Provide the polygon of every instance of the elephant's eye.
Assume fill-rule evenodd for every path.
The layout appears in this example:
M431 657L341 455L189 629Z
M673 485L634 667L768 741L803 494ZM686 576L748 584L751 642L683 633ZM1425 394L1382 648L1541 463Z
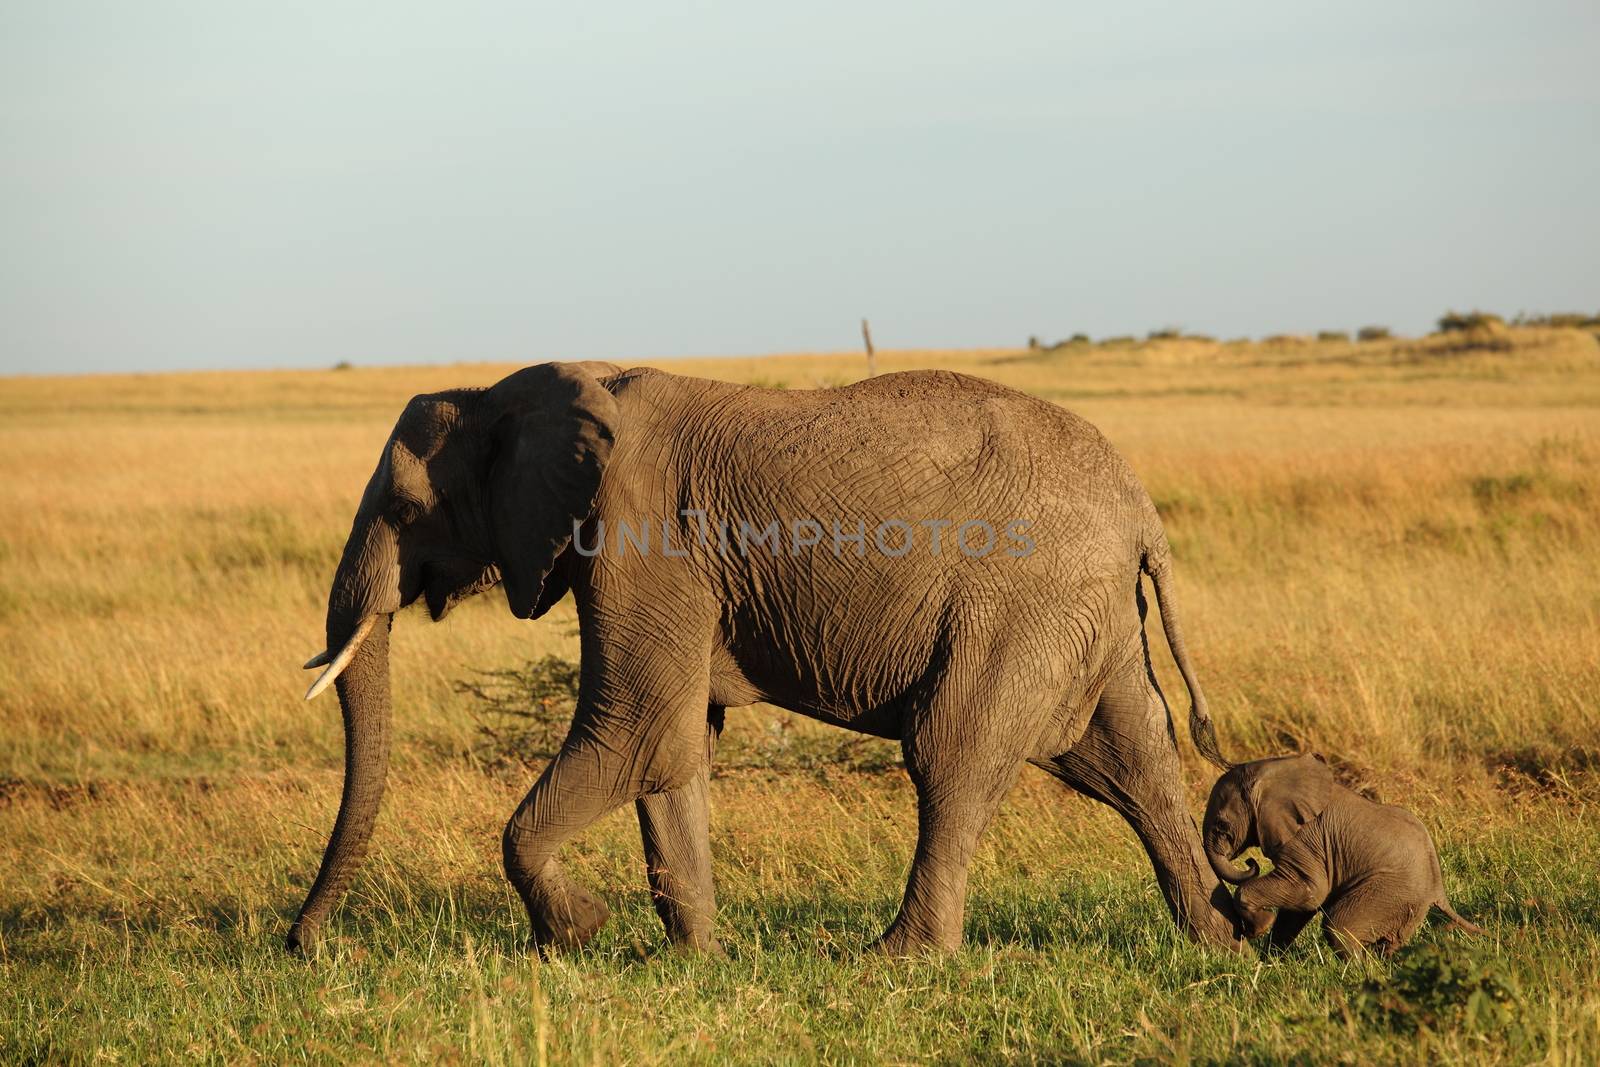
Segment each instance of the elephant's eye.
M397 526L405 526L415 521L420 514L421 508L416 502L405 498L396 498L390 508L390 517Z

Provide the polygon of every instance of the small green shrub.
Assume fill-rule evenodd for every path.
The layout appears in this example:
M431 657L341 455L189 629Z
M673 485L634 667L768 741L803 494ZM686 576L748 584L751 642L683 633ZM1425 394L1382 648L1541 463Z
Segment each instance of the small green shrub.
M1517 1041L1525 1037L1522 1022L1525 1007L1517 979L1497 960L1480 958L1477 952L1454 952L1437 945L1428 945L1406 954L1386 977L1367 979L1351 999L1352 1013L1367 1023L1400 1033L1455 1031Z
M717 767L795 772L813 772L825 769L870 773L885 771L903 764L901 750L897 743L868 735L835 728L807 729L795 716L786 714L772 719L756 739L748 742L725 733L718 747L715 762Z
M1170 340L1177 339L1183 336L1182 327L1169 326L1149 331L1148 335L1148 339L1153 340Z
M347 371L353 369L353 364L347 360L340 360L333 365L332 370L337 371Z
M556 655L548 655L519 667L479 671L473 679L454 682L454 690L471 698L479 737L472 754L491 770L520 766L533 768L557 754L569 728L577 705L580 665ZM753 740L727 732L718 747L715 762L718 767L787 771L817 771L825 768L875 773L901 764L901 749L895 742L839 729L807 729L792 716L774 718Z
M1387 340L1392 337L1391 331L1387 326L1370 325L1359 328L1356 336L1358 341L1367 342Z
M492 768L516 764L532 766L555 755L565 737L576 707L579 682L579 665L556 655L548 655L519 667L478 671L475 679L456 681L454 691L471 697L480 739L473 751Z
M1340 330L1322 330L1317 333L1317 340L1321 342L1328 342L1345 343L1349 342L1350 338L1348 331Z

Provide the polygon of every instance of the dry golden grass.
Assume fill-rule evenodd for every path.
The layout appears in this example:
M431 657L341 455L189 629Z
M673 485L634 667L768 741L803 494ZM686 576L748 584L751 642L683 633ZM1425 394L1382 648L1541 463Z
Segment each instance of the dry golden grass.
M1415 1058L1587 1060L1600 1052L1600 887L1594 869L1600 752L1600 344L1578 330L1511 329L1475 349L1455 335L1412 341L1216 344L1179 339L1116 348L880 353L880 371L935 365L986 376L1065 404L1103 428L1141 475L1168 523L1192 648L1228 750L1256 756L1304 746L1328 752L1350 779L1416 808L1437 832L1459 905L1492 925L1491 952L1511 963L1539 1017L1518 1044L1444 1027L1428 1039L1351 1031L1331 1013L1365 973L1311 954L1260 969L1195 952L1170 934L1141 851L1111 815L1030 775L987 839L973 883L972 949L945 963L882 965L855 952L892 912L911 847L910 790L897 776L741 771L717 779L715 845L734 963L634 959L658 940L626 811L609 818L569 851L579 872L624 906L593 953L534 972L516 950L517 911L497 872L497 831L528 779L485 772L470 756L477 730L451 685L476 670L577 650L569 604L537 624L513 621L496 591L434 626L416 612L397 622L393 644L398 764L371 866L344 912L341 954L318 969L279 959L275 944L314 866L337 800L339 727L333 703L303 704L300 662L319 645L325 590L356 500L397 411L412 393L495 381L513 368L494 365L0 380L0 642L0 978L0 1058L317 1056L423 1059L447 1045L471 1060L532 1058L543 1040L558 1058L702 1059L1127 1058ZM850 353L658 363L674 371L804 389L853 381L864 361ZM758 738L788 715L761 708L729 714L731 740ZM1274 1018L1272 1034L1252 1033L1243 998ZM918 1006L917 1020L875 1009L895 1000ZM1196 806L1210 779L1190 761Z

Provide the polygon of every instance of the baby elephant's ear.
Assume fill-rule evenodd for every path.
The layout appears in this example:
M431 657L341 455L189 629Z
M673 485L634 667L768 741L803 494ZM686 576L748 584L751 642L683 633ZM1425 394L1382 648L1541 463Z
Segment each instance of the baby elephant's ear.
M1305 824L1318 817L1328 805L1333 785L1333 775L1330 767L1318 756L1307 755L1266 761L1252 786L1251 795L1254 803L1258 835L1262 849L1270 855L1280 849L1297 835Z

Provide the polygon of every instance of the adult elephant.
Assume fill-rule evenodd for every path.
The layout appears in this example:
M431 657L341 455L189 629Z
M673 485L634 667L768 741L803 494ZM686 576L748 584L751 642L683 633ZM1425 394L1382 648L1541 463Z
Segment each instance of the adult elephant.
M902 906L876 947L891 954L960 944L969 863L981 834L1027 761L1119 811L1142 840L1174 918L1195 939L1237 948L1233 903L1211 870L1188 810L1170 719L1148 666L1140 572L1152 578L1166 635L1192 699L1191 734L1206 757L1226 768L1184 648L1170 586L1169 548L1153 504L1126 464L1096 429L1063 409L981 379L936 370L886 375L840 389L784 392L607 365L550 363L519 370L493 386L416 396L402 412L362 498L328 598L325 651L306 666L327 666L308 698L335 680L346 728L346 774L340 810L319 873L287 940L291 949L308 949L364 857L384 786L390 735L388 637L393 613L421 597L436 621L462 599L500 584L516 618L538 618L570 588L580 617L582 661L578 706L566 741L508 822L503 835L504 869L525 903L539 945L578 947L606 921L607 907L566 877L555 856L562 843L623 802L636 801L654 901L674 944L716 950L706 785L724 709L766 701L836 725L900 741L918 800L918 838Z

